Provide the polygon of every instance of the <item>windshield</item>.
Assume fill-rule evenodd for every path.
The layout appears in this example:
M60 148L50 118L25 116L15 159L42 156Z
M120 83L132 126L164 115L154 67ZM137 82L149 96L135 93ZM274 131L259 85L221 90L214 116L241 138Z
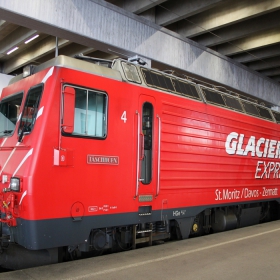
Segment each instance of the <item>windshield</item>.
M14 95L3 99L0 104L0 137L1 137L13 134L16 124L20 112L20 108L23 97L23 93L19 93L18 94L14 94Z
M39 85L30 89L28 93L23 112L19 128L19 132L20 134L27 133L31 132L35 123L40 102L43 89L43 85Z

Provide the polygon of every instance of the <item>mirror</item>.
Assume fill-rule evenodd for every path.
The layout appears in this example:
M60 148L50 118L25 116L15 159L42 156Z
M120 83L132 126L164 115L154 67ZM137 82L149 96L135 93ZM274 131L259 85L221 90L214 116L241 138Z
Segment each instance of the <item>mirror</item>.
M75 101L75 89L67 86L67 87L64 88L63 95L63 123L61 126L64 132L67 133L73 133L74 129L74 121Z

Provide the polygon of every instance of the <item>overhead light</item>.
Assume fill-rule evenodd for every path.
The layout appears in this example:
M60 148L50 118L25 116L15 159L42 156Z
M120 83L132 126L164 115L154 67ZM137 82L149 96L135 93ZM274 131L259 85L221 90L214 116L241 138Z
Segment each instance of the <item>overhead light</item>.
M8 55L17 50L19 48L17 47L16 47L12 49L8 52L7 51L7 55Z
M38 37L40 36L38 34L32 37L26 41L25 40L25 44L27 44Z

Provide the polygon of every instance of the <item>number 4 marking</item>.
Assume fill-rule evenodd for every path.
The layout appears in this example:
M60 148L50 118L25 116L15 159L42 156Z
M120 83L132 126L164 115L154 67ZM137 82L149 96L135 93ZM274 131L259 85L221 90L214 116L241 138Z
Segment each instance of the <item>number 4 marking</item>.
M124 122L125 124L127 120L126 115L126 111L124 111L121 117L121 120L125 121Z

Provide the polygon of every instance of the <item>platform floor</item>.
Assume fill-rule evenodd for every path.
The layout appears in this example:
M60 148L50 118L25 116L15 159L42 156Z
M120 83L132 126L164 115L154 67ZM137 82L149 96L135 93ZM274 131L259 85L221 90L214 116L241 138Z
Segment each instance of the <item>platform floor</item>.
M211 235L174 242L170 242L160 245L152 246L125 252L76 261L11 272L1 273L0 279L33 280L41 279L78 280L82 279L107 280L116 279L135 280L190 279L194 280L208 279L223 280L232 279L236 280L249 279L280 279L280 221L274 222Z

